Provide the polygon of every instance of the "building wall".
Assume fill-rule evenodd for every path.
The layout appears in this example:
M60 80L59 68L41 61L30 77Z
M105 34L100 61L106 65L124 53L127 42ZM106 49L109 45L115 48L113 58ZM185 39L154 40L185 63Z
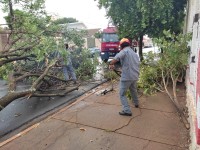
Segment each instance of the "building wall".
M88 37L84 40L86 41L85 44L85 48L91 48L95 47L95 38L89 37Z
M99 32L100 30L100 28L95 28L97 29L88 29L87 30L86 29L87 33L85 40L86 41L84 47L87 48L92 48L96 47L100 49L101 45L101 43L100 39L96 38L95 37L95 33Z
M200 0L189 0L188 3L187 11L187 15L185 27L186 32L192 32L192 40L189 45L190 45L191 50L189 60L186 79L187 93L187 103L189 114L189 120L191 128L190 127L191 143L190 148L191 150L195 150L200 149L200 98L200 18L198 18L195 22L195 14L199 13L199 17L200 17Z
M101 39L99 39L95 38L95 42L96 48L97 46L100 50L101 48Z
M92 38L86 37L88 38L84 38L85 42L84 44L84 48L91 48L96 47L100 49L101 47L101 40L96 38L90 37Z
M67 26L69 29L84 30L88 29L87 28L85 24L81 22L76 22L74 23L68 23Z
M3 51L9 47L8 42L8 33L7 35L6 31L4 31L0 33L0 51Z

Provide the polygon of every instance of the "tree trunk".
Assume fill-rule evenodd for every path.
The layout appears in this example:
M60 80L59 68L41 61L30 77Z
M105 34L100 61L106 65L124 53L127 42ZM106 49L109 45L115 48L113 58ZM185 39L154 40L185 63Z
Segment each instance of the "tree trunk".
M0 112L3 109L9 104L13 101L19 98L23 98L38 97L50 97L61 96L65 96L69 93L73 91L78 90L78 88L80 85L80 84L74 87L68 88L65 87L65 89L63 91L55 93L56 92L52 93L50 92L41 94L41 93L36 91L31 88L30 89L19 92L20 91L11 91L7 93L4 97L0 98Z
M10 29L13 30L13 25L12 25L14 20L14 16L13 9L12 1L10 0L9 1L9 8L11 19L9 23L10 23Z
M19 98L24 97L27 95L31 94L32 92L29 90L25 90L27 91L17 92L10 92L6 94L8 95L5 95L5 96L1 98L0 103L0 110L1 110L5 107L10 103L15 100Z
M139 53L140 61L144 60L143 59L143 54L142 50L143 44L143 35L144 34L140 35L139 40Z

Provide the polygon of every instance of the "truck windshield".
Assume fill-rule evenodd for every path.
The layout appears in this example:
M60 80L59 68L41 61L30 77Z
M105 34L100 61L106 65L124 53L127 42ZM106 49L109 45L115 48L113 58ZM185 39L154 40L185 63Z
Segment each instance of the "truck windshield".
M117 34L115 33L103 33L102 37L102 41L105 42L118 42L119 40L119 38Z

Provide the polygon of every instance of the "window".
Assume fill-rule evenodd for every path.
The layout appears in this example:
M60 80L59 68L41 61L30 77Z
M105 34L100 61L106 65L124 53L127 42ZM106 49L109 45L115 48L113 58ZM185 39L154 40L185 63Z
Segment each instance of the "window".
M102 41L105 42L118 42L119 40L119 38L117 34L115 33L103 33L102 37Z

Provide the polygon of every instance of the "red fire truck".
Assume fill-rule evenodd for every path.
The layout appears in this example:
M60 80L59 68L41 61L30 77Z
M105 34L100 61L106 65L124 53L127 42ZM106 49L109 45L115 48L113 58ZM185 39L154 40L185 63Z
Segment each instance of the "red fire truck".
M103 29L101 43L101 51L100 56L101 54L101 59L106 62L107 62L109 58L113 58L120 50L119 45L119 38L117 34L117 30L116 27L108 27L105 29Z

